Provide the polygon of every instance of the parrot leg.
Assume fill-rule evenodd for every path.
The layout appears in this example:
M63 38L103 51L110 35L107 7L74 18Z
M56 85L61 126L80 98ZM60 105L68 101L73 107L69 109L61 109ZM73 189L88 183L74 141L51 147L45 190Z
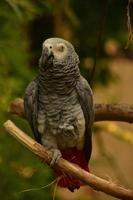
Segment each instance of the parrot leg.
M50 166L54 166L57 162L58 163L59 160L62 156L60 150L56 149L51 149L52 155L52 159L50 163Z
M50 134L45 134L44 136L43 134L41 141L43 146L47 148L52 154L52 159L50 165L50 166L54 166L58 161L61 157L62 155L60 151L57 146L56 140L54 136Z

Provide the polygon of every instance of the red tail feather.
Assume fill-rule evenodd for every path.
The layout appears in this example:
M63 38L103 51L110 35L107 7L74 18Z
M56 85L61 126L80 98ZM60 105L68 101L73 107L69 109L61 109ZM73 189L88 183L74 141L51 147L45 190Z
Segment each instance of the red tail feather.
M89 171L88 164L85 158L85 155L83 150L77 150L77 148L72 148L68 149L62 150L61 149L62 157L65 159L80 166L82 168L87 171ZM59 180L58 185L61 187L66 187L71 191L72 191L73 193L74 189L79 189L80 187L80 186L84 185L81 181L75 178L68 174L64 174L64 176L61 171L57 171L56 169L55 173L56 177L60 176L62 175L63 177Z

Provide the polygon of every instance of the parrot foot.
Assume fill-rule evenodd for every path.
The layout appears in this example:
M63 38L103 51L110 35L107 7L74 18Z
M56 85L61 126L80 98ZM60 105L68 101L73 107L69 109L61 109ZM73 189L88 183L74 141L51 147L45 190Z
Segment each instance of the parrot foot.
M75 131L75 130L74 126L66 123L64 124L59 126L60 131L61 129L61 133L62 135L62 131L64 135L69 137L73 137L74 136L75 137L76 136Z
M66 123L65 123L61 125L59 125L59 128L62 130L69 131L73 131L74 129L74 127L73 126Z
M52 167L56 164L57 164L60 158L62 157L61 152L57 149L53 149L51 150L52 154L52 159L50 163L51 168Z

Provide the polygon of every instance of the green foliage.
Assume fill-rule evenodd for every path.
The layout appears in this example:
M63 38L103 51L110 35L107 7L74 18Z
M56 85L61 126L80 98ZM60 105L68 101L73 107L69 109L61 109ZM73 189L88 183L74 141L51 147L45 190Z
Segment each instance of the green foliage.
M24 4L17 7L18 5L14 4L16 7L11 7L7 2L0 1L0 22L1 26L0 31L0 86L1 90L0 97L0 120L1 124L9 118L13 118L13 122L14 121L24 130L30 132L26 123L19 119L11 116L7 113L9 104L12 99L18 96L23 96L24 89L28 83L34 76L35 72L34 68L30 69L29 62L31 54L28 50L29 48L29 41L26 27L28 26L29 21L36 13L33 8L30 2L27 3L23 1ZM0 129L0 175L1 179L0 184L0 199L8 200L13 199L41 199L50 199L52 194L49 188L41 191L36 191L25 193L20 193L23 189L40 187L48 184L52 179L51 173L49 168L41 163L29 152L8 135L6 133L2 127ZM26 18L24 17L26 14Z

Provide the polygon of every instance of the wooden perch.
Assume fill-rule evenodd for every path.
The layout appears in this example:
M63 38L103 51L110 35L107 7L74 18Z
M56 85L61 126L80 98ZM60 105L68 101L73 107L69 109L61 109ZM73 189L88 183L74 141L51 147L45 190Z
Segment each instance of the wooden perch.
M126 122L133 123L133 105L123 104L95 104L95 121L121 121ZM24 118L24 112L23 99L19 98L16 98L11 104L10 108L10 112Z
M117 184L107 181L92 174L71 163L61 158L58 163L55 167L57 167L62 171L65 173L69 174L79 179L94 189L98 191L101 191L105 193L120 199L127 200L133 200L133 191L126 189L121 186L118 186ZM4 125L5 129L14 137L21 143L24 145L31 151L36 155L43 159L47 164L49 164L51 160L51 156L49 152L40 144L38 143L30 137L17 127L16 127L14 123L9 120L4 123ZM21 114L22 116L22 112L20 112Z
M124 122L133 123L133 105L125 104L95 104L95 121L122 121Z

